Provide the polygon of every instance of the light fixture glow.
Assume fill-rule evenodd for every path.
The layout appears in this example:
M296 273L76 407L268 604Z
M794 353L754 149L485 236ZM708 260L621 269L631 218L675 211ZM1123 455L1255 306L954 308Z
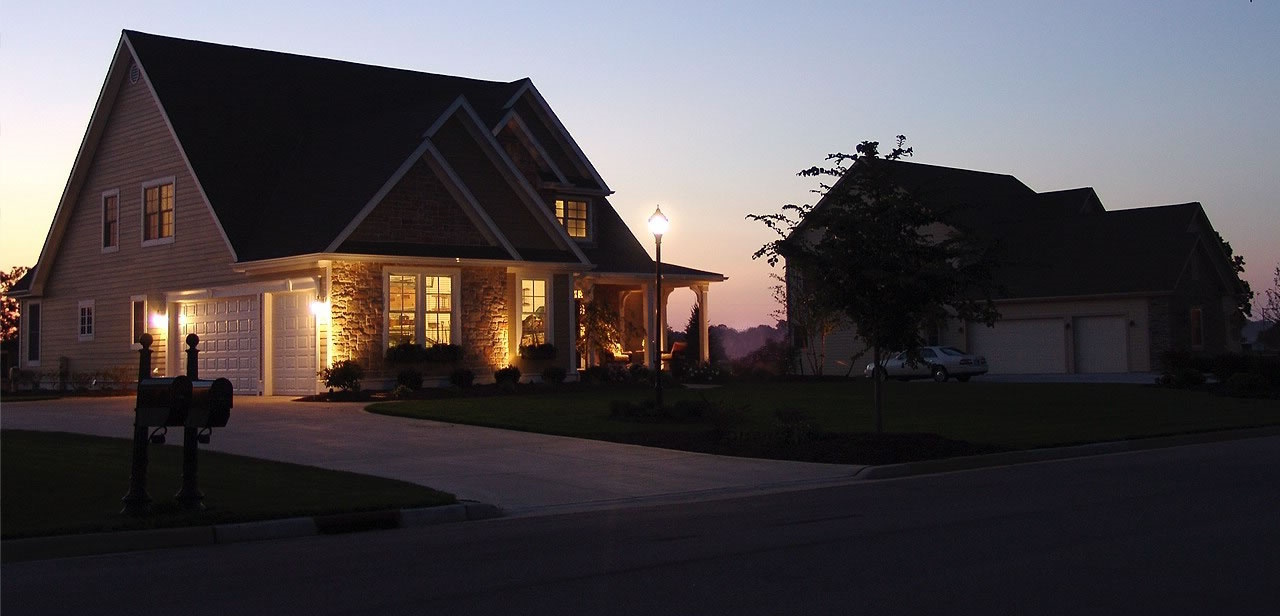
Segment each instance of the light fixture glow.
M669 228L669 219L663 214L658 206L655 211L648 220L648 228L655 237L659 238L667 232Z
M330 310L331 306L328 300L313 300L310 305L310 311L316 318L318 323L329 323L331 311Z
M157 312L152 314L150 318L150 324L153 329L167 330L168 324L168 319L166 314Z

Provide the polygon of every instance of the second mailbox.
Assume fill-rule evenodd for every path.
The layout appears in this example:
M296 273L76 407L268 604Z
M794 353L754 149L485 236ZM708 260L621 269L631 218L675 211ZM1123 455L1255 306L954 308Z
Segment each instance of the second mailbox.
M135 425L151 427L168 426L183 426L186 422L193 390L191 378L180 375L175 377L141 379L138 384L135 412Z
M226 377L212 380L200 380L190 381L191 385L190 406L181 425L191 428L206 428L225 427L228 422L231 409L233 405L233 385Z

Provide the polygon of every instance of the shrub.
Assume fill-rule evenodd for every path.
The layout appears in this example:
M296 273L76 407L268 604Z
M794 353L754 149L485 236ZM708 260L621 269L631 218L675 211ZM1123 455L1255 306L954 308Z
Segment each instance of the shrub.
M529 360L539 360L552 359L556 357L556 349L554 345L550 343L544 343L535 345L521 346L519 349L519 354L521 358Z
M456 344L436 343L424 350L424 360L428 362L445 363L450 363L460 361L463 355L462 347Z
M502 388L506 390L510 390L514 389L521 376L519 368L510 365L495 371L494 376L495 382Z
M325 384L330 390L338 388L344 391L359 391L364 372L362 366L353 360L343 360L334 363L331 367L323 370L320 374L324 380Z
M423 375L419 371L412 369L407 369L399 372L397 376L397 385L415 391L421 389L423 385Z
M402 343L389 348L386 353L386 360L390 363L414 363L425 361L426 350L420 345L409 343Z
M461 388L468 388L473 384L475 376L474 371L464 368L458 368L453 371L450 376L450 383L455 386Z
M1237 372L1229 377L1225 382L1225 393L1230 396L1237 397L1257 397L1266 395L1273 390L1273 386L1263 374L1248 372Z
M582 373L582 380L587 383L596 384L608 383L610 380L610 372L609 367L598 365L588 367Z
M404 385L398 385L391 393L391 397L399 399L407 398L412 396L414 390Z
M542 380L547 383L560 384L564 382L567 377L567 373L566 369L560 366L549 366L542 371Z
M630 381L636 383L646 383L652 379L652 372L648 366L641 364L632 364L627 367L627 376Z

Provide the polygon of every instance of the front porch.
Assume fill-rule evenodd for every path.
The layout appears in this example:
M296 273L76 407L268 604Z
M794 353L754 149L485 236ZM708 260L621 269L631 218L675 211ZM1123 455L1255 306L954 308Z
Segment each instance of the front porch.
M671 322L668 305L671 296L676 290L686 289L695 293L700 340L709 340L709 283L723 281L723 277L688 275L663 275L661 297L657 297L654 275L642 274L581 275L575 283L575 302L579 319L578 336L588 339L580 358L581 367L612 364L653 366L655 359L661 359L664 370L672 358L682 353L682 343L673 343L668 339L667 327L659 326L655 307L660 303L664 321ZM700 362L709 362L709 344L700 344L695 356L686 357ZM605 321L602 328L597 321Z

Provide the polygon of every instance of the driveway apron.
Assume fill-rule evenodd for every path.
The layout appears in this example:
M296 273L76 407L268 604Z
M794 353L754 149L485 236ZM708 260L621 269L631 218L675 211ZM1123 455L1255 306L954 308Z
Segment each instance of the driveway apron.
M863 467L728 457L369 414L363 410L364 403L299 403L283 397L237 397L229 426L214 431L211 442L203 449L393 478L450 492L463 499L496 504L512 514L575 510L639 503L690 500L841 483L849 480ZM0 422L3 428L70 432L125 438L131 437L134 397L79 398L2 404ZM121 459L121 493L127 488L129 460ZM166 446L181 446L180 430L173 430Z

